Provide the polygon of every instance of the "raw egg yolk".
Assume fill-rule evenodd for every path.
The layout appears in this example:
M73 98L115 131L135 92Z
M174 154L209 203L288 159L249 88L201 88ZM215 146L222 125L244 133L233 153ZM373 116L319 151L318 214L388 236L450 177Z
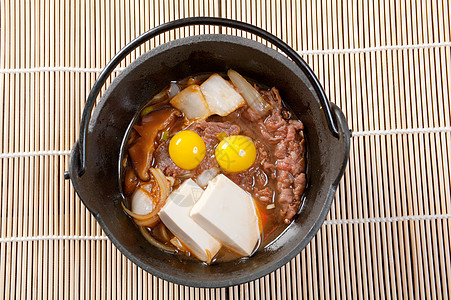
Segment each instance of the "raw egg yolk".
M223 170L227 172L238 172L243 171L247 169L252 166L256 158L256 150L255 146L253 142L249 137L241 135L232 135L221 140L215 150L215 156L218 163Z
M201 163L205 156L206 151L206 147L204 142L200 136L196 133L188 130L184 130L179 132L172 137L169 144L169 154L174 163L179 167L186 170L191 170L197 167Z

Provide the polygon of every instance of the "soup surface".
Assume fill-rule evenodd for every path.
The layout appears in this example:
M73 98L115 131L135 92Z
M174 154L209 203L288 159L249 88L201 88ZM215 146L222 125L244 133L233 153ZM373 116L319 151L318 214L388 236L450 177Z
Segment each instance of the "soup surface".
M302 203L302 197L306 184L306 149L302 123L286 108L276 88L266 89L256 84L252 85L237 73L231 70L226 75L206 74L190 77L174 83L150 100L151 105L143 109L128 134L126 143L127 155L124 160L123 192L126 197L124 209L134 220L147 240L155 246L186 258L192 257L210 264L249 256L276 239L291 222L299 211ZM214 180L221 173L248 194L255 207L259 238L251 252L243 254L233 246L227 247L231 242L215 229L199 223L220 245L219 251L213 255L207 250L207 259L202 259L195 251L191 239L183 234L178 235L176 230L169 230L169 224L164 221L161 210L168 209L167 199L175 199L173 195L184 182L190 179L203 190L212 189ZM192 217L198 222L192 212L187 211L187 218ZM229 86L238 94L230 93ZM208 204L209 199L199 200ZM236 208L239 213L242 206Z

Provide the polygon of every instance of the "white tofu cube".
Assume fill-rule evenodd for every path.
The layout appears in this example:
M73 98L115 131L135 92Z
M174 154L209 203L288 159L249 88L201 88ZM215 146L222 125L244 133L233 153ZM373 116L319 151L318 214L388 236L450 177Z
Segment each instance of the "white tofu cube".
M245 191L225 176L220 174L212 179L204 192L192 209L190 215L194 220L225 246L233 250L243 256L247 256L251 255L256 246L260 236L260 228L257 210L253 198Z
M203 94L210 110L212 114L217 114L221 116L225 116L232 112L246 103L242 97L233 87L233 86L224 79L218 74L212 74L206 81L202 83L200 87Z
M186 88L179 93L170 100L170 104L184 113L187 119L200 121L206 119L211 113L208 107L208 105L200 88L198 85L191 85Z
M221 244L190 217L190 211L203 192L203 191L193 180L188 179L176 190L171 193L167 199L165 204L159 213L159 217L164 224L190 251L195 256L199 259L206 262L211 262L211 260L217 253L221 247Z

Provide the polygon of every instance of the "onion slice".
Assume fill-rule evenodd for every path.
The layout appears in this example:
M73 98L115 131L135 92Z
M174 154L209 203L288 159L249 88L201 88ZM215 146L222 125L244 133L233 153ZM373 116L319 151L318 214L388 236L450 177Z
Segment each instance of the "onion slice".
M161 208L162 207L158 207L148 214L147 215L143 215L137 214L126 208L124 204L122 203L121 203L123 208L127 214L128 214L132 217L133 217L135 223L140 226L146 226L151 228L155 226L159 221L159 218L158 213Z
M145 215L136 213L130 210L122 203L121 204L125 212L131 216L134 220L137 225L142 226L146 226L151 228L155 226L159 222L159 218L158 214L161 209L164 205L169 194L171 185L160 169L156 168L152 168L150 171L159 187L160 195L154 199L154 207L152 211Z
M246 102L258 115L263 116L267 114L271 107L271 105L264 100L262 95L245 79L237 72L231 69L226 73L245 100Z
M157 182L160 188L160 199L159 203L164 202L165 202L170 192L170 184L169 182L161 170L157 168L151 168L150 170L152 174Z
M184 246L180 240L176 237L174 236L171 240L170 238L170 243L175 246L178 250L185 252L190 252L188 248Z
M170 85L169 89L168 90L168 95L169 99L171 99L179 93L180 93L180 88L175 82L171 82Z
M163 223L160 223L160 225L158 229L160 230L161 238L162 236L163 240L168 241L170 240L169 236L167 232L166 227Z
M148 242L154 246L165 251L172 252L170 253L175 253L175 249L165 244L160 242L151 235L147 229L141 226L139 226L139 229L141 233Z
M149 213L145 215L139 214L136 213L132 211L125 207L125 206L122 202L121 204L123 208L126 212L129 215L135 219L135 221L138 220L145 220L149 219L152 213L152 212Z
M208 184L208 182L221 172L220 171L218 168L214 167L204 171L197 177L196 182L200 187L205 188Z

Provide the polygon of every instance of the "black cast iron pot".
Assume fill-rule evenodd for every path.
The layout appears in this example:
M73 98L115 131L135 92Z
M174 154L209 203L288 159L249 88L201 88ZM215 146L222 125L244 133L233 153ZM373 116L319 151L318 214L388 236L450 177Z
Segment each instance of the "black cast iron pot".
M216 18L188 18L167 23L142 35L121 50L105 69L93 87L86 104L81 123L80 138L73 147L70 158L70 169L66 176L70 178L76 191L83 202L97 220L106 234L123 254L143 269L159 277L179 284L197 287L226 287L254 280L271 272L287 263L304 248L318 231L328 212L338 184L348 160L350 133L344 116L338 107L328 101L316 77L297 53L279 39L256 27L244 23ZM302 208L295 220L277 240L248 259L242 259L227 263L219 263L208 266L198 262L177 257L154 248L141 235L138 229L122 209L123 196L120 191L121 182L120 175L121 145L128 128L135 116L153 96L169 85L170 81L181 79L194 74L209 72L225 72L231 67L240 73L265 85L277 87L283 99L304 124L308 149L308 183ZM113 81L90 117L95 100L107 77L122 59L135 48L152 37L171 29L194 24L208 24L238 28L255 34L271 42L284 52L291 60L282 54L255 41L234 36L222 35L208 35L194 36L169 42L146 53L134 61Z

